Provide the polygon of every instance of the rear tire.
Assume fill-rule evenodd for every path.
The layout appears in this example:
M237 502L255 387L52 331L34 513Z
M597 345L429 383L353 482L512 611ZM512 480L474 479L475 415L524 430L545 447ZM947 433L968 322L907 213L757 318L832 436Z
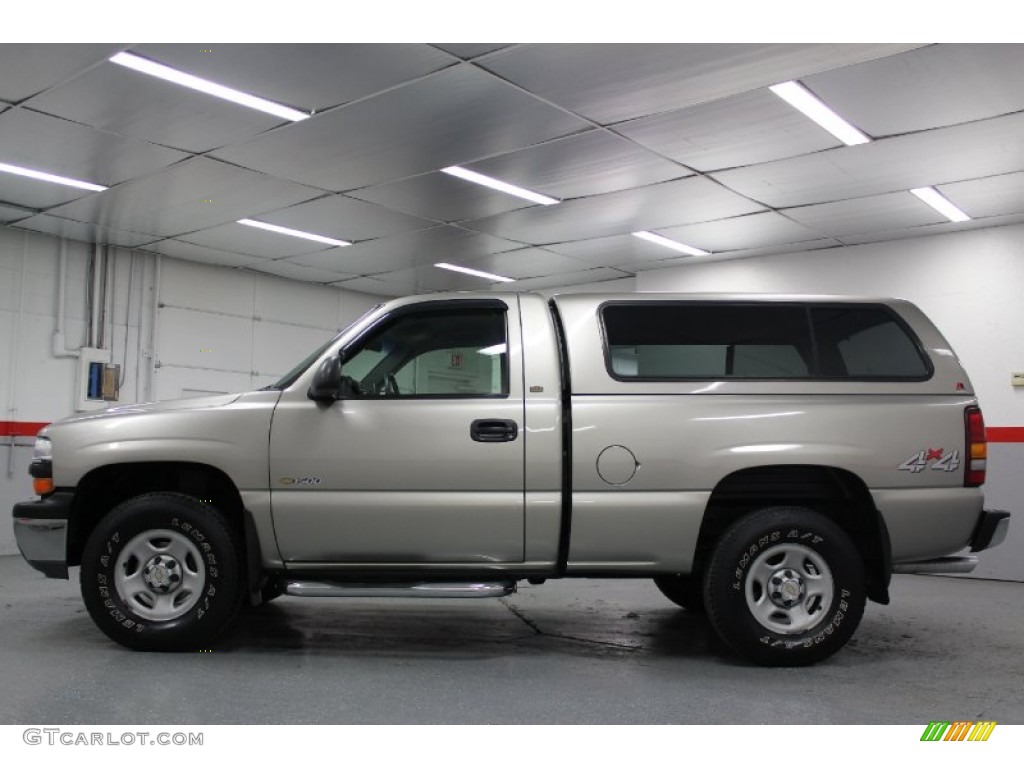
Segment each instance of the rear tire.
M239 609L244 592L240 566L241 547L219 510L184 494L159 492L147 494L123 502L100 521L87 541L82 557L80 579L84 602L95 624L113 640L132 649L169 651L206 649L226 627Z
M685 575L681 574L673 574L654 577L654 583L664 596L677 605L690 612L697 613L705 613L702 579L698 575L692 574Z
M734 523L717 542L708 565L704 595L710 622L724 642L740 655L759 664L771 666L801 666L819 662L842 648L853 634L862 616L866 599L864 568L856 546L841 528L825 516L804 508L776 507L755 512Z

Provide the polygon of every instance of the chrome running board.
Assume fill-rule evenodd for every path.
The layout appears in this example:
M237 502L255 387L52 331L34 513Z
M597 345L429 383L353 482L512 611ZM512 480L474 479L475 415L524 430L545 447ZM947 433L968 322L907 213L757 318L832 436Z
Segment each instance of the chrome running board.
M477 598L506 596L516 591L515 582L483 582L461 583L450 582L420 583L360 583L295 581L287 583L285 593L292 596L307 597L371 597L382 598L386 597L409 598Z
M893 572L903 574L961 574L973 572L979 562L976 556L966 555L968 556L952 556L938 558L931 560L893 564Z

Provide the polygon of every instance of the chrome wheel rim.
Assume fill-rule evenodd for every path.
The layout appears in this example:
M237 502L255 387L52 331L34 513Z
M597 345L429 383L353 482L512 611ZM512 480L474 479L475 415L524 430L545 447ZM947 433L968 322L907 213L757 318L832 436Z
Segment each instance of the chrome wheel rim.
M803 633L816 627L828 614L832 600L834 583L831 571L824 559L815 551L801 544L783 543L769 548L759 555L750 566L745 582L745 593L747 605L752 615L763 627L779 634L790 635Z
M154 529L137 535L124 546L115 563L114 580L119 597L136 615L155 621L170 621L187 613L198 601L205 583L205 569L200 551L194 543L176 530Z

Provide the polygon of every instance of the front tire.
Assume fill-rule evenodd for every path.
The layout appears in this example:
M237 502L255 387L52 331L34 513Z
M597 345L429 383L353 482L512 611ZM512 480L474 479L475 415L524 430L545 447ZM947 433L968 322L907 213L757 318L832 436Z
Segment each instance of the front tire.
M136 497L120 504L97 524L83 550L80 578L84 602L95 624L113 640L132 649L168 651L205 649L225 629L239 609L243 594L240 564L240 545L220 512L212 506L182 494L158 492Z
M743 657L767 666L800 666L816 663L840 650L852 636L862 616L866 599L864 568L855 545L840 527L824 516L804 508L778 507L763 509L737 521L718 540L709 562L705 586L705 603L711 624L726 644Z

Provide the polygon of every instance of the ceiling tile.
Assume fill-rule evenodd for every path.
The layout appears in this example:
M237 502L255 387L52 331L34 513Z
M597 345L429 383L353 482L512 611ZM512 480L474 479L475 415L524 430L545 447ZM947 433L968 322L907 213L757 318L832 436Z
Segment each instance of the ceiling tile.
M766 89L760 90L684 109L661 114L616 125L614 130L653 150L697 170L708 171L766 162L841 146L838 140Z
M1024 212L1024 172L1013 173L938 186L939 190L966 213L975 218L995 216Z
M756 248L744 249L703 256L679 256L647 265L645 269L660 269L669 267L688 266L757 257L791 254L839 247L844 245L835 239L824 238L793 244L778 245Z
M188 157L186 153L121 136L25 109L15 109L0 115L0 161L31 168L107 186L165 167Z
M340 282L331 283L335 286L347 290L355 291L372 295L390 298L402 295L402 291L394 284L389 284L375 278L363 277L358 277Z
M553 274L577 271L590 266L575 259L546 250L537 248L526 248L512 251L457 261L458 265L517 279L521 279Z
M582 44L570 45L540 44L521 46L491 56L480 65L538 95L603 124L607 124L699 104L801 76L904 51L917 46L870 44Z
M332 195L261 215L259 220L291 228L348 241L366 240L435 226L436 222L398 212L382 206L339 195Z
M275 275L305 282L324 283L334 282L356 276L351 274L330 270L315 268L296 264L289 260L280 260L278 261L261 261L257 264L250 265L248 268Z
M760 206L741 197L702 177L692 177L635 189L568 201L558 205L531 208L503 214L467 224L470 228L521 242L538 245L630 233L634 231L659 228L739 215L762 210Z
M107 62L68 83L49 90L25 102L29 108L122 135L193 152L202 152L253 136L288 121Z
M604 130L593 130L467 165L469 169L560 199L566 199L612 192L693 175L689 170L647 151L633 143Z
M432 229L400 234L295 258L295 263L363 275L370 275L421 266L441 261L453 262L521 248L520 244L483 234L449 226L442 226Z
M775 212L764 212L686 226L659 229L657 233L674 240L712 252L719 252L795 243L817 239L821 235Z
M247 142L218 151L213 155L243 166L335 191L345 191L435 170L516 149L582 130L587 124L469 65L458 65L414 83L344 106Z
M548 276L526 279L507 285L515 290L526 291L557 287L616 280L631 276L633 272L601 267L570 273L564 273Z
M309 112L323 110L394 86L456 63L453 57L429 45L411 44L348 43L344 44L243 44L149 44L131 49L134 53L227 86Z
M170 237L247 217L255 217L268 210L273 210L318 196L318 191L206 158L193 158L139 180L126 182L108 190L50 211L75 220L92 222L121 229Z
M823 235L842 236L877 230L895 230L946 221L947 219L907 191L795 208L785 209L785 215Z
M434 43L435 47L439 48L463 59L470 59L505 48L509 48L511 44L503 43L458 43L440 44Z
M1024 110L1024 44L941 44L928 46L897 56L868 62L802 79L805 85L838 112L868 134L878 137L968 122Z
M166 255L172 257L192 261L227 267L244 267L262 262L266 260L254 256L222 251L172 239L168 239L147 245L145 250Z
M220 250L268 259L281 258L325 250L332 247L325 244L255 228L235 222L231 222L219 226L181 235L178 240Z
M462 180L441 172L434 172L394 182L364 188L347 194L352 197L376 203L394 209L439 222L456 222L480 218L535 205L529 201Z
M33 209L23 208L10 204L0 203L0 223L6 224L33 216L37 212Z
M83 223L45 214L40 214L18 222L16 226L56 236L88 243L98 243L115 245L127 248L134 248L151 242L155 239L152 235L113 229L88 223Z
M81 198L99 194L95 192L39 180L0 171L0 201L19 207L36 210L48 208Z
M511 286L512 284L491 281L430 266L400 270L377 276L384 283L393 286L400 296L441 291L459 291L486 290L492 285L502 285Z
M999 216L959 223L945 222L898 230L881 230L843 237L842 242L846 245L854 245L944 234L951 234L964 231L1024 223L1024 214L1009 214L1003 216Z
M932 130L924 133L884 139L867 144L830 150L811 155L715 173L713 177L733 190L771 206L779 208L868 196L890 192L1024 170L1024 112L975 123Z
M17 103L41 91L59 84L87 68L104 61L126 47L114 44L23 44L5 43L0 46L0 72L4 73L0 81L0 100L12 103Z

